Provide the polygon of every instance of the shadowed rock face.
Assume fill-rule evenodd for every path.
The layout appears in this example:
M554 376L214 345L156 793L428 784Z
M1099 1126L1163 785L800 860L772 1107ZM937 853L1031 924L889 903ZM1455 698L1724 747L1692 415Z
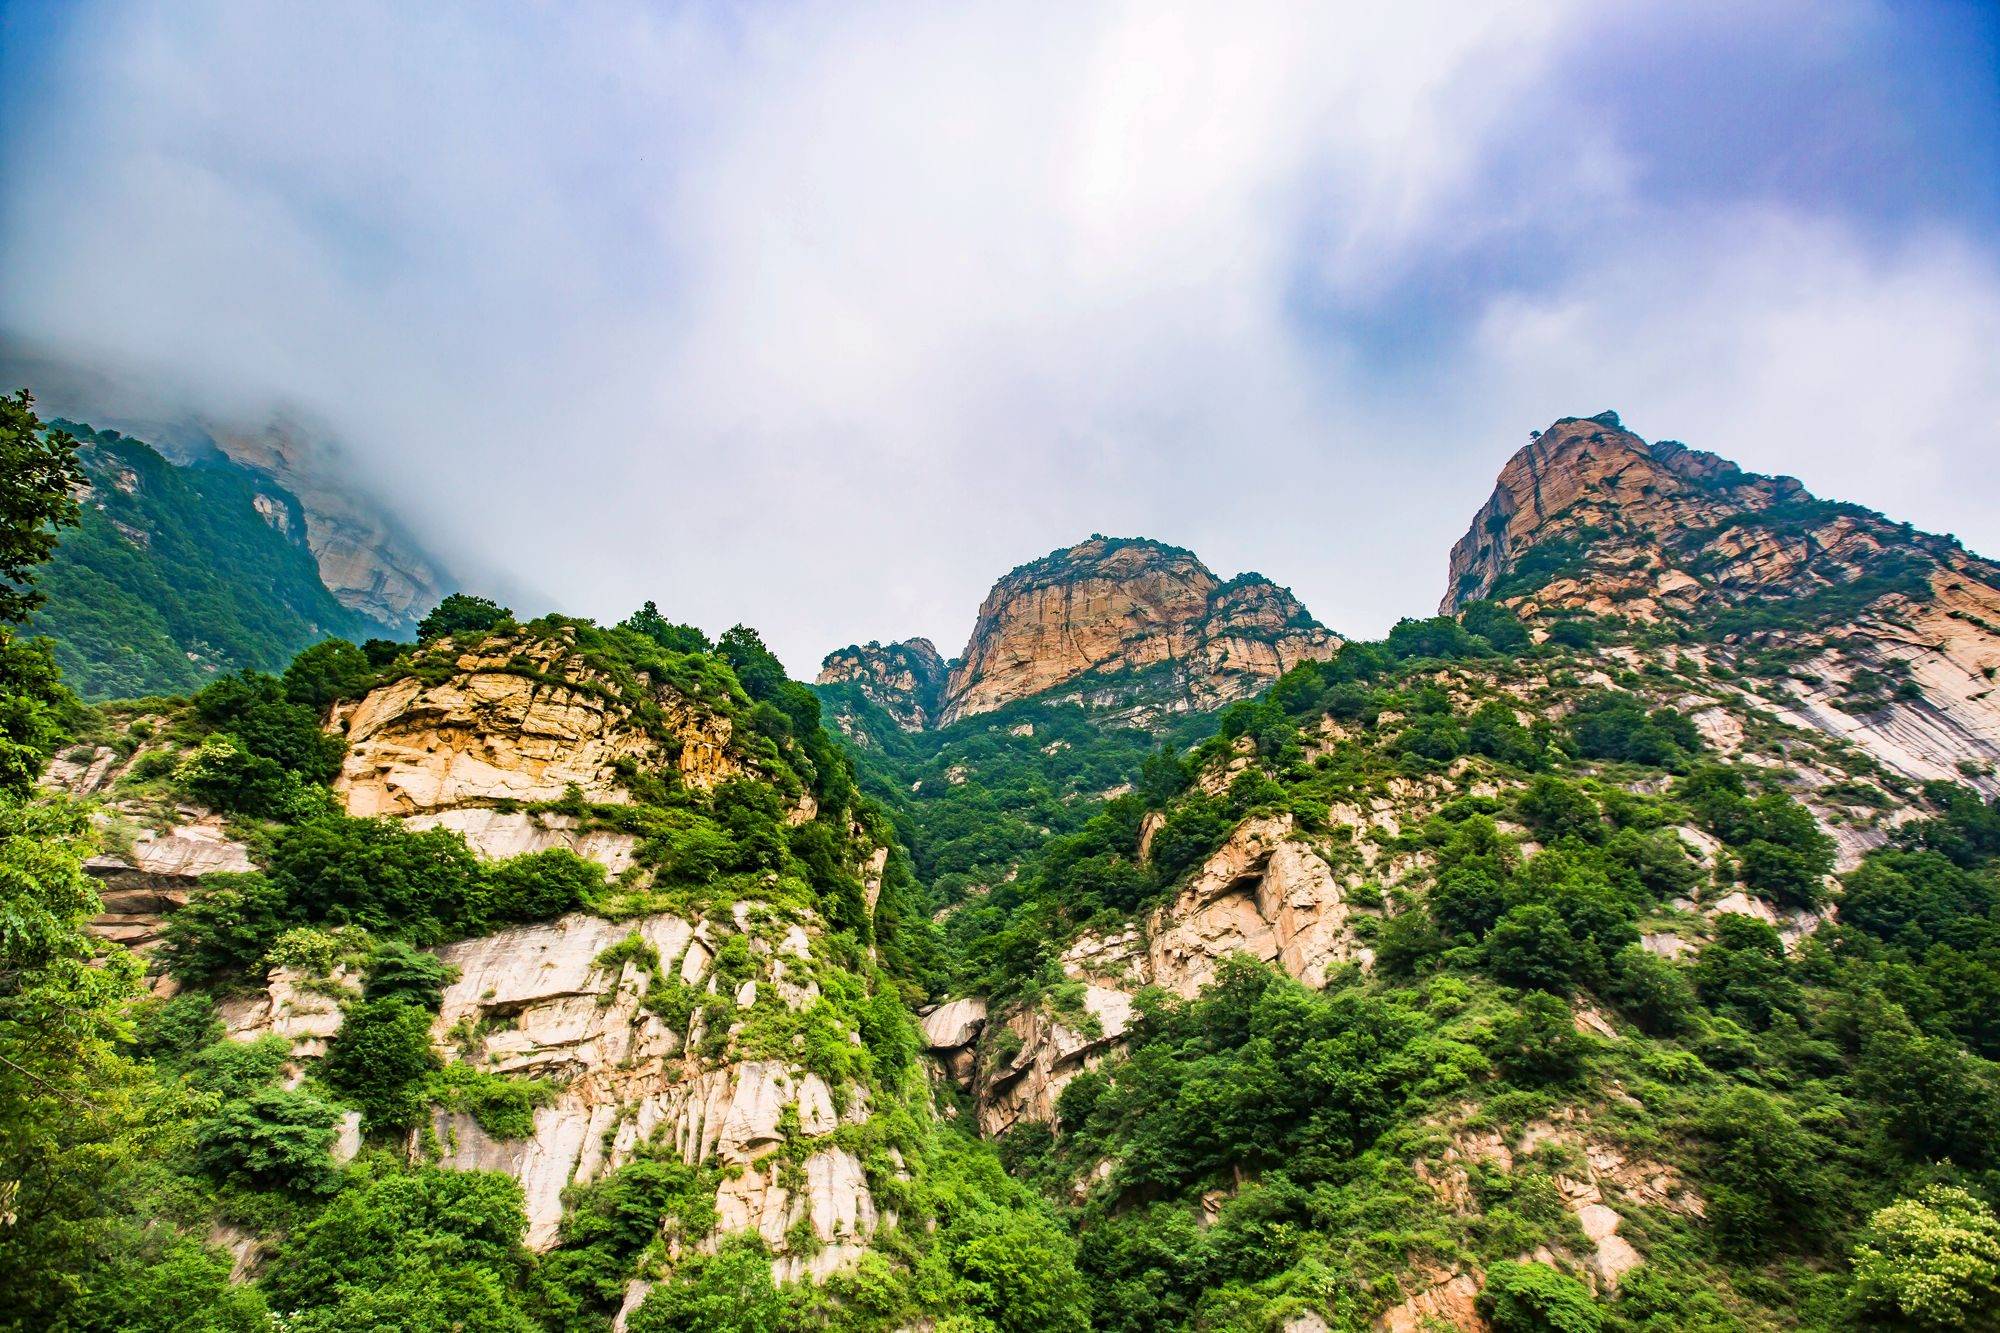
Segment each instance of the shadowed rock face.
M1992 782L1963 769L2000 760L2000 566L1967 552L1952 539L1923 533L1858 506L1822 502L1792 478L1749 475L1724 459L1669 441L1648 444L1606 415L1559 420L1506 463L1492 495L1450 554L1450 585L1440 610L1448 615L1483 597L1503 600L1531 623L1573 613L1700 626L1725 658L1750 647L1802 649L1811 659L1779 683L1796 700L1785 719L1850 740L1905 777L1967 780L1990 792ZM1900 684L1869 709L1850 706L1871 675Z
M951 670L940 720L944 724L1068 686L1093 703L1143 697L1162 711L1205 711L1254 693L1300 660L1329 658L1342 641L1312 618L1288 591L1255 574L1223 583L1190 552L1156 542L1095 538L1014 570L990 591L964 654Z

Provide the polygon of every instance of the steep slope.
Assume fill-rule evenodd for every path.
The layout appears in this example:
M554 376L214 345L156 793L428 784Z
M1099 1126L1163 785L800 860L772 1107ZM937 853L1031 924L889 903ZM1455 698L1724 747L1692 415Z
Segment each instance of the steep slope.
M925 1016L937 1069L1020 1172L1075 1211L1087 1280L1141 1327L1204 1328L1223 1283L1242 1327L1486 1328L1483 1289L1525 1283L1572 1312L1576 1326L1811 1326L1766 1278L1768 1260L1834 1263L1876 1205L1944 1172L1969 1187L1991 1155L1957 1130L1916 1131L1920 1093L1896 1072L1909 1060L1937 1060L1968 1093L1966 1133L2000 1113L1992 987L1968 979L2000 961L1991 930L1997 810L1960 789L1921 788L1846 741L1784 718L1697 643L1527 644L1489 615L1492 640L1439 620L1294 670L1269 696L1231 711L1174 784L1120 797L954 918L983 911L987 935L965 940L985 968L965 994ZM1982 961L1935 946L1950 936Z
M1022 699L1054 693L1103 706L1130 707L1139 721L1174 712L1207 711L1257 691L1298 661L1325 658L1341 641L1313 620L1289 592L1252 573L1222 583L1190 552L1151 540L1094 538L1020 567L998 582L983 603L967 648L951 669L940 719L944 725Z
M299 500L267 474L219 458L187 467L174 466L144 442L70 423L54 423L76 435L89 486L78 527L63 531L56 555L38 579L48 599L29 627L56 640L56 657L72 687L92 698L186 691L217 675L242 668L280 670L302 647L331 635L361 641L390 631L337 599L323 583L306 538L307 518Z
M11 335L0 335L0 382L33 390L43 416L85 421L143 439L171 461L186 465L232 461L263 475L296 498L304 514L304 537L326 586L341 604L362 618L388 626L393 637L406 637L419 618L455 585L449 572L397 519L352 467L334 433L296 411L280 408L257 413L232 412L203 399L172 378L82 358Z
M400 633L413 630L419 618L453 587L451 578L437 559L425 551L395 519L358 487L333 437L281 412L256 427L230 422L207 422L207 433L215 448L231 460L269 475L297 496L304 511L306 539L328 588L343 605Z
M91 865L108 890L100 934L153 947L159 987L198 1014L215 1002L226 1037L200 1059L223 1064L279 1053L287 1086L344 1111L335 1161L373 1153L370 1171L497 1172L519 1183L527 1255L544 1255L531 1304L540 1327L601 1329L640 1311L657 1283L671 1302L713 1262L752 1262L798 1311L844 1301L813 1287L868 1263L870 1307L896 1327L1001 1297L965 1289L959 1248L1027 1217L1022 1193L934 1115L906 995L924 984L909 968L912 884L817 719L813 700L745 630L732 631L719 654L667 650L637 633L551 618L534 625L425 643L382 669L356 664L324 717L332 749L312 745L313 715L283 696L234 684L157 713L107 712L105 734L62 758L49 784L98 800L107 837L123 850ZM283 1208L233 1197L215 1235L275 1292L291 1292ZM269 799L213 776L249 751L307 755ZM422 1057L382 1055L383 1030L418 1013Z
M1544 626L1579 613L1709 640L1721 666L1769 678L1776 705L1801 721L1852 738L1886 764L1912 777L1987 780L1972 770L2000 759L2000 568L1950 540L1917 531L1859 506L1817 500L1792 478L1751 475L1722 459L1667 441L1649 445L1607 415L1559 420L1506 463L1493 494L1451 553L1447 614L1480 599L1497 599Z

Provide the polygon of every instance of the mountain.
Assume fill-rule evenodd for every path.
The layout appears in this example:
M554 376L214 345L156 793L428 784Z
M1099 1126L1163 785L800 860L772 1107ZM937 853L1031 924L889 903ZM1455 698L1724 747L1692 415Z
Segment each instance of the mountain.
M359 641L392 631L343 603L325 586L307 540L308 517L300 500L268 475L218 455L185 467L172 464L144 442L73 423L55 422L75 435L88 484L77 527L63 531L54 557L37 579L46 600L27 628L55 639L55 656L71 686L89 698L174 693L195 690L215 676L240 669L281 670L300 649L332 635Z
M1896 770L1918 779L1962 779L1962 766L2000 761L2000 565L1967 552L1953 539L1926 534L1859 506L1815 499L1796 479L1748 474L1731 463L1668 440L1649 445L1608 414L1559 420L1506 463L1492 496L1452 551L1446 613L1482 598L1498 599L1535 624L1583 613L1705 638L1721 658L1772 681L1780 714L1849 737Z
M0 335L0 384L32 389L43 416L87 422L145 440L169 461L188 465L226 459L258 472L296 497L304 514L304 537L318 564L321 579L341 605L405 638L419 618L457 583L438 558L424 548L358 472L334 432L293 407L246 409L207 399L170 376L109 365L12 336Z
M0 1023L0 1081L50 1169L24 1174L10 1208L80 1228L0 1228L0 1276L24 1326L127 1327L157 1299L182 1326L433 1327L1114 1333L1990 1327L2000 1141L2000 803L1979 686L1991 565L1955 544L1668 442L1650 446L1608 415L1558 421L1512 459L1454 555L1446 608L1370 642L1337 642L1263 579L1220 583L1183 550L1096 538L1002 579L956 665L921 639L833 653L816 688L793 682L748 628L709 640L648 610L617 627L468 606L459 633L374 656L317 647L274 676L89 710L51 765L32 822L0 804L0 860L47 893L8 986L104 1035L85 1045ZM64 946L51 903L131 948Z
M941 721L942 701L950 669L930 640L922 637L886 645L873 642L837 650L824 658L816 683L821 686L853 684L861 696L886 712L898 728L908 731L923 731Z
M454 586L450 575L387 511L356 487L350 468L333 438L291 414L276 413L258 425L210 422L206 434L215 449L231 460L264 473L297 495L304 510L306 538L327 587L342 604L402 635L414 629L418 619Z
M1297 662L1330 656L1342 641L1310 616L1289 591L1254 573L1221 582L1192 552L1150 540L1095 537L1016 568L995 585L982 604L968 645L940 683L936 649L926 640L843 649L827 657L818 680L821 686L853 681L906 730L941 727L1030 698L1115 709L1142 726L1172 715L1208 711L1256 692Z

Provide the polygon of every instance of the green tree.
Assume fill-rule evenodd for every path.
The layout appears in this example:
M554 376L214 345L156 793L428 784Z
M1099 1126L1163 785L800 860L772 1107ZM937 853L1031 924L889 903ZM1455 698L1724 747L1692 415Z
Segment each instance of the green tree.
M375 668L362 649L343 639L333 638L308 647L296 656L283 673L284 694L289 702L308 708L316 715L324 713L335 700L356 695L373 676Z
M443 598L433 610L419 621L417 628L418 639L423 642L450 635L487 633L513 623L513 612L490 599L463 593L452 593Z
M1543 903L1527 903L1509 909L1487 935L1483 945L1487 968L1495 978L1509 985L1567 994L1581 970L1582 953L1574 936L1556 909Z
M431 1013L421 1007L392 999L365 1002L351 1007L323 1062L323 1073L330 1085L349 1096L361 1109L370 1130L406 1127L418 1120L424 1109L424 1081L440 1064L430 1042Z
M785 1305L774 1285L767 1249L756 1234L739 1233L724 1238L713 1255L691 1255L680 1263L671 1277L657 1284L627 1322L628 1333L779 1333Z
M197 1126L195 1133L198 1153L203 1166L220 1179L237 1181L258 1188L277 1188L319 1193L330 1187L334 1171L329 1153L341 1114L334 1106L308 1093L268 1087L244 1097L227 1099Z
M659 646L673 652L696 653L712 651L714 645L702 631L693 626L671 622L661 615L653 601L648 600L640 610L621 622L618 627L643 635Z
M73 495L85 479L76 458L76 440L61 430L44 430L33 409L33 396L24 388L10 396L0 395L0 622L21 623L42 600L31 588L36 568L47 561L57 547L56 527L75 523L78 507Z
M967 1307L1006 1333L1080 1333L1090 1327L1090 1299L1075 1266L1075 1244L1061 1228L1037 1210L1024 1209L984 1216L949 1242L951 1260L964 1288Z
M422 1167L388 1174L340 1193L318 1216L293 1232L261 1280L274 1308L289 1313L284 1327L326 1333L358 1329L394 1329L401 1333L465 1333L473 1329L525 1333L534 1327L518 1308L518 1294L531 1262L520 1242L527 1227L520 1184L504 1174Z
M1556 995L1539 992L1524 996L1516 1007L1494 1025L1494 1058L1502 1073L1514 1082L1530 1086L1573 1083L1581 1074L1590 1043L1576 1031L1570 1005Z
M1851 1304L1860 1321L1873 1325L1986 1333L2000 1328L2000 1223L1985 1203L1963 1190L1933 1185L1914 1199L1903 1199L1874 1213L1855 1247Z

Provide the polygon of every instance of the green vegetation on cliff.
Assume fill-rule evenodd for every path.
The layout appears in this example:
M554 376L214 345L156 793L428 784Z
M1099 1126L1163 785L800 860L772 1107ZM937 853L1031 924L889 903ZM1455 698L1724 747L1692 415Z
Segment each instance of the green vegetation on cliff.
M333 635L358 640L387 631L340 604L326 588L306 542L305 516L297 500L268 478L223 458L177 467L140 440L57 421L79 441L78 457L88 486L75 527L65 531L37 581L47 599L30 622L29 632L51 636L65 678L80 694L93 699L191 691L222 674L241 669L280 671L301 648Z

